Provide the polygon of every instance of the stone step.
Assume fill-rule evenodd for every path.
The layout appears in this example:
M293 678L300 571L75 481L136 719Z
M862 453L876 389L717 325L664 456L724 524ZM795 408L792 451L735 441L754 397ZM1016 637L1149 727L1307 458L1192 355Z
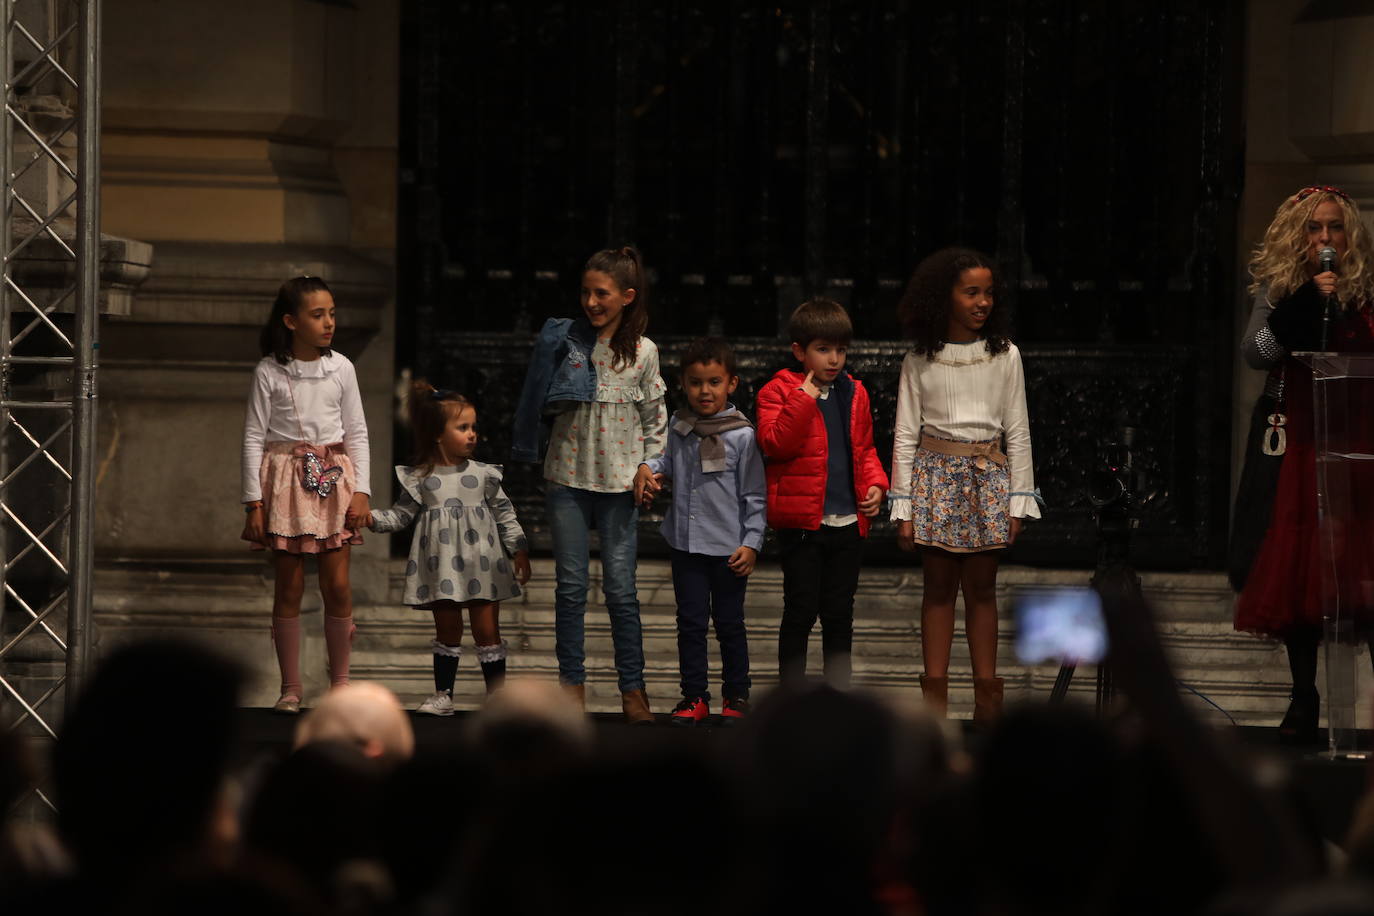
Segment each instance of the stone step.
M96 572L96 619L101 649L141 636L177 634L205 640L240 658L252 673L247 705L269 705L276 697L276 668L268 634L271 594L269 571L261 561L229 561L215 564L107 565ZM1230 626L1232 596L1222 574L1210 572L1142 573L1142 587L1155 608L1161 632L1181 683L1206 695L1243 724L1274 724L1283 712L1288 688L1286 659L1279 644L1236 633ZM920 568L866 568L857 594L853 664L855 685L900 695L916 696L921 665L918 626L921 585ZM357 605L353 668L355 677L382 680L411 705L432 691L430 640L434 637L431 616L400 605L403 560L389 566L385 601ZM667 710L679 695L674 604L667 561L646 560L637 567L648 689L656 709ZM536 557L534 577L522 598L503 603L500 626L511 647L510 673L555 678L552 563ZM1087 584L1089 571L1008 567L999 572L999 601L1005 615L998 660L1009 700L1047 696L1059 670L1056 666L1020 667L1013 658L1009 609L1017 591ZM756 691L761 692L776 681L776 636L782 603L781 572L775 564L764 564L751 577L747 602L752 670ZM613 712L619 708L609 628L594 564L586 629L589 709ZM303 666L309 695L324 691L325 658L317 598L311 597L304 612ZM951 711L965 717L971 709L971 684L962 627L956 633L951 679ZM460 668L456 701L463 709L477 706L484 692L470 638ZM1093 668L1077 672L1071 694L1091 701L1096 683ZM820 671L819 630L813 636L809 670ZM709 641L713 687L718 690L716 645ZM1225 720L1201 699L1189 699L1204 715Z

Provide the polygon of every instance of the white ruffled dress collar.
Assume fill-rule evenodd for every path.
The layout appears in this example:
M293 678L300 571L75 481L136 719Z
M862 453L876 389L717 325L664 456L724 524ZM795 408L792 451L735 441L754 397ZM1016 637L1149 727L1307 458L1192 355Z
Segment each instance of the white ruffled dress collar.
M332 352L326 355L322 355L319 359L310 361L301 361L293 358L284 365L278 364L290 377L301 379L324 378L336 371L341 363L341 357L337 354Z

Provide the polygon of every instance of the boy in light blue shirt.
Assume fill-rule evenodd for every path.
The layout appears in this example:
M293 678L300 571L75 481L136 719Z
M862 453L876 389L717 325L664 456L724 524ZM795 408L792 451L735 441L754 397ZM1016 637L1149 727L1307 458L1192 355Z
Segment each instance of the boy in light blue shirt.
M732 725L747 713L750 682L744 607L746 584L763 543L766 520L766 486L763 462L752 424L727 401L738 385L734 352L722 338L699 338L689 345L681 360L681 382L690 406L673 414L664 455L639 465L635 480L635 499L647 504L659 490L664 478L673 480L672 497L661 530L672 551L672 574L677 607L678 647L683 699L669 716L673 725L695 726L710 716L707 682L707 623L713 621L722 657L723 701L720 724Z

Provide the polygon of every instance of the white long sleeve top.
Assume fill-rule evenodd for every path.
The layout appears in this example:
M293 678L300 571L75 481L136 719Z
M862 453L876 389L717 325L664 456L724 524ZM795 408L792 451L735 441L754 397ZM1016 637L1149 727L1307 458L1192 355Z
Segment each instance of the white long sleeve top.
M1040 509L1035 497L1032 457L1022 364L1018 348L1012 343L1005 352L990 356L982 339L967 344L947 343L932 359L909 351L905 357L900 372L892 467L891 517L894 521L911 519L911 481L913 460L923 432L939 438L966 441L1004 440L1010 478L1010 515L1018 518L1040 518Z
M262 499L259 473L265 444L276 441L304 442L320 445L342 442L356 470L355 491L370 495L369 439L354 367L350 360L335 351L316 360L304 362L293 359L283 366L270 356L264 358L256 365L247 406L242 456L242 502Z

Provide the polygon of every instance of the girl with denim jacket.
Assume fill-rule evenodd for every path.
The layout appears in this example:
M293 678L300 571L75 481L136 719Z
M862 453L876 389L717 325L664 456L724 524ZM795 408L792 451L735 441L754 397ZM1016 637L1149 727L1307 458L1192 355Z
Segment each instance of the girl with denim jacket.
M551 319L541 332L527 374L515 421L512 455L516 460L536 460L540 417L553 416L544 462L547 514L552 537L556 572L555 633L561 683L581 702L585 702L584 631L590 557L590 529L599 534L605 600L610 619L623 711L631 724L653 723L645 690L641 621L635 581L638 509L633 497L633 480L639 464L662 454L668 418L657 348L643 333L647 325L647 278L639 251L627 247L600 251L585 263L581 292L582 317L572 321Z

